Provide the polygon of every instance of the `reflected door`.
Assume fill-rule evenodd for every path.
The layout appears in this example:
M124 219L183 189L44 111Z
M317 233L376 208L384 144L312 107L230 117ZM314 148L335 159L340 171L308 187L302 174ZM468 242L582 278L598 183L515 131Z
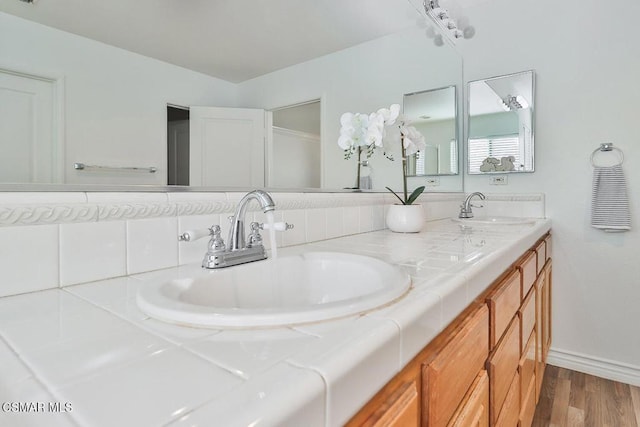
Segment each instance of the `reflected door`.
M257 109L206 107L190 107L190 184L198 186L237 187L264 187L265 181L264 175L265 117L265 110Z
M17 74L0 70L0 182L16 182L47 183L58 182L59 164L60 160L55 146L54 131L54 110L55 90L53 81Z

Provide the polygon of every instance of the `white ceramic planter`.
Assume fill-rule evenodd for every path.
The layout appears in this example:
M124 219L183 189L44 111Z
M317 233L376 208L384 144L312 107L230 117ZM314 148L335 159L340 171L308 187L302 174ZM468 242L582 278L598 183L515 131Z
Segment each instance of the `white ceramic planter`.
M389 229L394 232L409 233L419 232L423 228L425 221L425 215L421 204L404 205L400 204L394 204L389 207L386 218L386 224Z

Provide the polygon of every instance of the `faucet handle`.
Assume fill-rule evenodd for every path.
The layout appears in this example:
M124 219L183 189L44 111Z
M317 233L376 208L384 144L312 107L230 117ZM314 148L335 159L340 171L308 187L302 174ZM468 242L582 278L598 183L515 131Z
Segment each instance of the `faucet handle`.
M247 247L250 248L262 245L263 240L260 234L261 225L257 222L252 222L250 225L251 232L248 237Z
M191 242L207 236L211 235L211 229L202 229L198 230L189 230L185 232L178 236L178 241Z
M208 252L211 253L223 252L225 249L225 245L224 241L221 236L221 228L219 225L215 224L208 229L212 237L208 245Z
M295 225L284 222L276 222L272 224L275 231L284 231L289 230L294 228L294 226ZM259 225L260 229L267 230L272 228L270 223L263 223Z

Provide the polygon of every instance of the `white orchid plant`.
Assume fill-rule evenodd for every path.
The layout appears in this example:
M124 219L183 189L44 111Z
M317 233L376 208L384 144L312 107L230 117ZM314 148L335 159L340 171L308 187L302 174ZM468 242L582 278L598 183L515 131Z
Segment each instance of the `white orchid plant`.
M393 143L399 140L401 146L403 182L403 198L390 188L386 187L393 194L405 205L411 205L424 190L424 186L417 187L409 196L407 189L407 157L425 148L424 136L405 119L400 114L400 104L394 104L387 108L381 108L376 112L368 114L358 113L344 113L340 118L341 126L338 144L344 151L344 159L350 159L356 152L358 156L358 165L360 165L363 150L367 158L371 157L377 149L383 149L384 156L393 161L393 157L385 148L385 144L389 144L389 139ZM397 132L391 132L387 133L387 128L399 130ZM357 183L360 179L360 168L358 167Z

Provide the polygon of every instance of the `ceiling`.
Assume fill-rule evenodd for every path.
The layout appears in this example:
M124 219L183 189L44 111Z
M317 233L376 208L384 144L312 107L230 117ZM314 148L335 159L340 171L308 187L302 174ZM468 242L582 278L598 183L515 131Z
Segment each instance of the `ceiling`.
M414 0L135 0L36 0L31 4L16 0L3 0L0 4L0 11L56 28L235 83L350 47L415 25L421 18Z

